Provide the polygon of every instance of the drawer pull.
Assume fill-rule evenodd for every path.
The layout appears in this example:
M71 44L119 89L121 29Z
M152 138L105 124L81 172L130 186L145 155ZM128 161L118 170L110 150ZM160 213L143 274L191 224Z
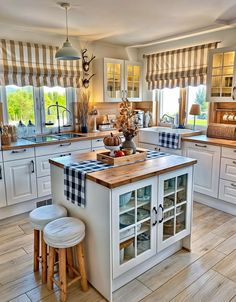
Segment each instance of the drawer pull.
M236 164L236 161L231 162L234 164Z
M0 166L0 180L4 179L3 178L2 173L2 166Z
M235 188L236 188L236 184L235 183L231 183L231 186Z
M26 149L22 149L20 150L14 150L10 153L14 154L17 154L26 152Z
M64 143L66 144L61 144L59 145L60 147L69 146L72 144L70 143Z
M66 154L60 155L60 157L71 156L71 153Z
M96 142L102 142L104 140L100 139L97 139Z
M32 159L31 162L31 173L33 174L35 171L34 165L34 161Z
M207 145L205 145L195 144L196 148L197 147L207 148Z
M155 151L161 151L161 149L157 147L155 147Z

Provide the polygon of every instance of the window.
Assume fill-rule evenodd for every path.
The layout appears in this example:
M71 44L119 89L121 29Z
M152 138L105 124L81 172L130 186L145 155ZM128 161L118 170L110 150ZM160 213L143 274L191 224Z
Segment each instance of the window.
M20 87L12 85L8 85L10 86L6 86L6 108L8 119L8 123L12 125L16 125L18 124L20 120L25 124L27 125L29 120L31 120L34 124L35 122L34 97L34 91L32 86L30 86Z
M176 118L176 115L179 111L179 104L180 92L180 88L176 87L178 88L169 89L167 88L160 90L159 94L160 98L160 119L165 114L166 114L172 117Z
M206 87L205 85L201 85L196 87L189 86L187 89L187 124L189 125L193 125L194 118L192 115L188 115L192 104L195 103L199 104L201 113L198 117L197 115L196 124L196 126L202 127L206 127L207 126L208 112L208 104L206 101Z

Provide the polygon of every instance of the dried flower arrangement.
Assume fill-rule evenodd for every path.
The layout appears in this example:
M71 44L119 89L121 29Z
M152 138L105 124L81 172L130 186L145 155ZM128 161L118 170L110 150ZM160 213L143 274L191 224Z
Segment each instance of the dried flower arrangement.
M80 96L78 104L78 117L82 132L87 132L86 130L88 126L88 117L89 107L90 93L88 90L82 89L81 89L79 93Z
M130 101L127 99L124 100L123 99L120 105L120 113L116 121L116 126L119 130L121 133L122 131L126 140L126 141L130 141L138 134L138 130L137 123L134 117L135 117L135 112L132 108ZM123 145L125 145L124 142Z

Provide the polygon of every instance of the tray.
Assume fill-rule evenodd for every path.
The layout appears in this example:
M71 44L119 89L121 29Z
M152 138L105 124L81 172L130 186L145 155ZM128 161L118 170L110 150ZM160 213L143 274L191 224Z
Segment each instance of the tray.
M108 151L102 152L97 154L97 160L101 161L107 164L116 166L119 165L123 165L137 162L146 160L147 154L146 150L144 149L140 149L138 148L135 154L123 156L124 157L113 157L109 155L111 153Z

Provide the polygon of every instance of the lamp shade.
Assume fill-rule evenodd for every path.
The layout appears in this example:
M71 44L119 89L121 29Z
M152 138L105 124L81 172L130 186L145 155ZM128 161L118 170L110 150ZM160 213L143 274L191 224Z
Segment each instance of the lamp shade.
M198 104L192 104L189 114L192 115L200 115L201 111L200 113L200 105Z
M80 56L78 51L72 47L71 43L68 40L64 42L62 48L61 48L56 52L55 57L58 60L76 60L80 59Z

